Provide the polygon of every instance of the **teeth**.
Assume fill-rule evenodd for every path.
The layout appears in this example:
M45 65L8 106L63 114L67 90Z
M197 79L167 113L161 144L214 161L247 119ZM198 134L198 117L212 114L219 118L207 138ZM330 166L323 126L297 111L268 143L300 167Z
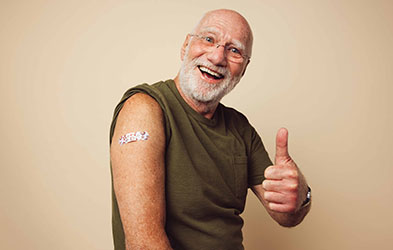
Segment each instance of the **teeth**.
M222 78L223 77L222 75L212 71L209 69L203 66L200 66L200 70L210 74L211 75L212 75L218 78Z

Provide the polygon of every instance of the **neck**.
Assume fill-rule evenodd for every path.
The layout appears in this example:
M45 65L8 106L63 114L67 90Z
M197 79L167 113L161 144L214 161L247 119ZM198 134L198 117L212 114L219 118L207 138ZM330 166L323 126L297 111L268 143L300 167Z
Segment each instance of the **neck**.
M194 110L205 117L205 118L210 119L212 118L217 107L219 103L220 102L200 102L189 97L183 93L180 87L179 76L177 75L174 79L175 84L178 91L186 103Z

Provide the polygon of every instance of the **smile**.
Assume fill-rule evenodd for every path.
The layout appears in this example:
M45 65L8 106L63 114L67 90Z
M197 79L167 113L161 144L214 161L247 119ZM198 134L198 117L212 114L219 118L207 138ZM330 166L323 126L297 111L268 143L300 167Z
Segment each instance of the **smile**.
M224 75L223 75L203 66L198 66L199 69L204 76L208 78L217 80L225 78L224 77Z

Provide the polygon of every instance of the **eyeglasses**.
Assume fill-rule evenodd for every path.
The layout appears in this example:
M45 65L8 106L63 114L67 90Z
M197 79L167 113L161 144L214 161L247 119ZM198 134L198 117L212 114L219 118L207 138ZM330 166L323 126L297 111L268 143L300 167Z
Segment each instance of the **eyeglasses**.
M238 48L231 44L232 45L223 45L215 42L213 37L194 34L188 34L192 37L197 37L199 42L200 41L201 46L207 51L211 52L213 49L218 48L221 46L224 47L225 55L226 53L226 58L230 61L236 63L242 63L246 60L248 60L251 58L248 56L243 54L242 50Z

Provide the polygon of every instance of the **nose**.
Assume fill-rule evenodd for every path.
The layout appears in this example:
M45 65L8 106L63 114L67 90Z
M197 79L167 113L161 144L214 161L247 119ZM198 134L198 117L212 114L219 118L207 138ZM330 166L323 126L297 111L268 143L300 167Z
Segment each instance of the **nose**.
M224 45L216 44L216 45L212 47L210 52L208 53L207 58L209 61L215 65L220 66L226 66L227 64L225 52L225 47Z

